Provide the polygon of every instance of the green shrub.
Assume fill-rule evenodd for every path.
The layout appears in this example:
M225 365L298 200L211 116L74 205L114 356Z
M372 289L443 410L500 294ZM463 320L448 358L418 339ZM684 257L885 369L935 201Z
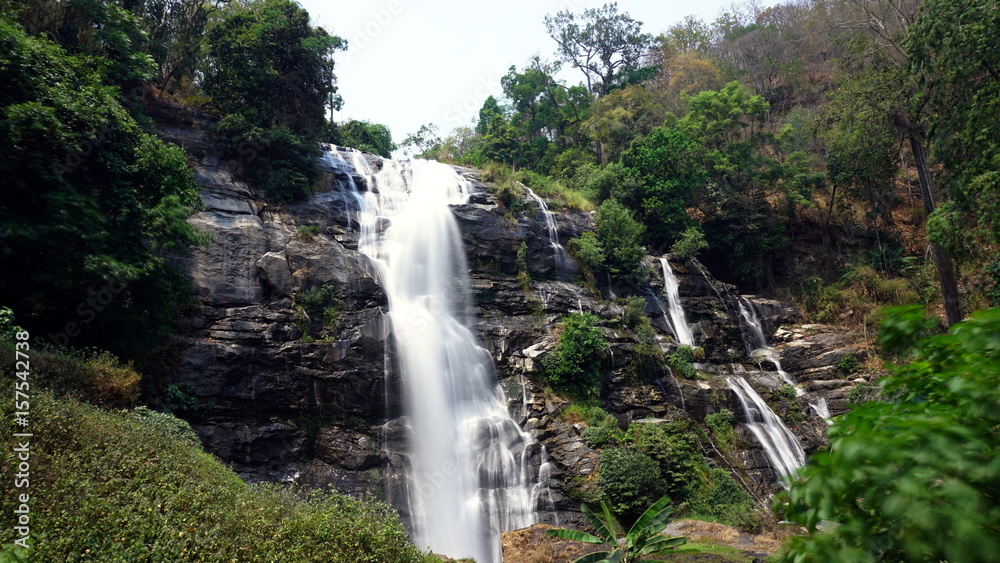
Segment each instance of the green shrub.
M599 318L590 313L574 313L564 318L559 342L555 349L545 356L542 362L546 376L553 387L569 390L583 396L594 395L598 391L603 377L602 366L604 353L608 346L601 330L597 325Z
M632 212L612 198L603 202L597 210L595 217L597 228L597 238L604 253L606 267L613 277L622 279L637 278L641 276L641 262L646 252L640 244L644 230L644 226L633 218Z
M701 518L710 518L726 524L741 526L754 525L753 519L754 511L751 498L747 492L739 486L728 471L721 469L715 469L711 471L698 494L685 507L685 513L692 515L696 515Z
M896 397L892 401L869 401L838 417L829 430L831 449L814 454L787 495L786 518L806 527L810 533L795 540L783 561L948 561L954 563L995 561L1000 550L1000 512L997 508L1000 497L996 452L1000 450L1000 385L1000 308L974 313L971 318L952 326L949 332L919 341L909 351L911 360L883 378L884 388ZM921 311L903 310L892 313L879 340L904 343L927 327ZM816 529L826 519L839 523L835 533Z
M776 400L783 402L787 402L795 400L797 394L794 386L790 384L785 383L773 392L772 397Z
M592 448L602 448L606 446L619 444L623 440L624 435L617 426L618 422L614 416L598 407L594 407L585 411L587 415L585 421L589 427L583 431L582 436L586 444Z
M985 270L989 278L992 285L986 292L986 296L990 305L994 307L1000 306L1000 258L999 258L987 266Z
M637 515L648 506L664 495L665 487L658 464L648 456L628 448L617 447L602 450L598 483L603 499L607 501L612 511L620 515Z
M693 351L691 347L687 346L679 346L675 351L666 357L667 364L676 376L680 376L686 379L697 379L698 375L697 371L693 364Z
M627 440L635 450L646 455L655 460L658 464L667 489L672 498L678 501L685 501L700 489L708 469L695 429L688 422L670 422L653 424L639 423L631 425L627 433Z
M79 350L50 347L35 347L30 352L32 386L39 385L53 390L60 395L72 396L106 408L131 408L136 404L141 377L130 362L123 362L110 353L93 349ZM13 343L0 339L0 368L11 374L15 368Z
M517 279L523 291L529 292L531 288L531 279L527 265L527 243L523 240L517 251L515 261L515 269L517 273Z
M697 227L690 227L681 233L681 238L671 246L670 252L675 259L685 261L693 259L702 251L708 248L708 245L701 230Z
M320 337L329 336L339 320L343 310L343 302L337 295L336 286L328 284L317 287L313 287L297 293L293 296L294 320L295 326L301 331L303 340L311 341L317 333ZM318 333L314 332L318 327Z
M848 353L838 362L837 367L839 371L845 374L852 374L857 372L861 366L861 363L854 353Z
M302 238L306 240L313 240L313 238L319 235L320 230L318 226L312 225L308 226L304 225L300 225L297 230L297 234Z
M594 232L588 231L583 233L578 237L571 238L567 244L567 249L581 264L585 270L592 278L604 271L606 258L604 251L597 238L597 236Z
M733 447L736 438L734 430L737 420L733 412L727 409L723 409L718 412L706 415L704 421L715 437L716 441L720 448L727 451Z

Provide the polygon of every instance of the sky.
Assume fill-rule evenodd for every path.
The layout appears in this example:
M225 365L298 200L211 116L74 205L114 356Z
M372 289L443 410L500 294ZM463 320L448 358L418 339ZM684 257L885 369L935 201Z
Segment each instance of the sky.
M334 120L367 120L388 125L397 144L424 124L434 123L443 135L458 126L471 124L488 95L502 96L500 80L512 64L521 69L536 53L549 60L555 59L556 43L548 36L544 23L545 16L565 9L575 13L604 5L604 0L476 0L460 2L441 0L381 0L342 2L327 0L298 0L311 15L312 23L348 40L349 49L335 56L338 85L345 102L342 111L334 113ZM625 0L618 3L619 10L642 22L644 31L657 35L690 14L710 22L731 5L731 0L704 0L696 4L658 0ZM559 76L572 85L583 81L583 73L566 67Z

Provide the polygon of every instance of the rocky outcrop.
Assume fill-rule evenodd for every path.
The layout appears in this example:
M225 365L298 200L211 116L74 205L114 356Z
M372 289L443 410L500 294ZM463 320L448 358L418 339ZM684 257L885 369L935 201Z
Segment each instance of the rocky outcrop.
M351 182L365 190L378 190L348 166L326 161L324 188L301 204L269 207L220 160L202 129L167 125L160 134L188 148L205 207L190 221L210 236L210 243L177 260L189 275L200 306L177 341L180 352L174 381L199 401L193 419L207 449L235 466L246 479L291 482L310 487L333 487L353 495L373 491L386 496L406 516L408 426L401 409L386 295L374 266L358 251L359 231L346 186ZM601 317L609 346L600 402L623 430L636 421L701 420L724 409L739 413L740 406L724 378L741 375L784 417L810 450L823 445L825 424L803 398L783 399L777 392L784 383L770 363L749 356L737 310L737 288L714 279L697 265L671 262L699 353L698 379L677 378L662 361L635 363L639 339L624 323L624 304L579 281L579 269L574 263L563 276L556 275L554 252L540 207L526 197L516 212L499 204L475 170L458 169L478 191L464 204L453 206L468 257L475 317L469 320L492 357L515 420L538 440L529 452L536 475L548 475L547 522L583 526L578 505L595 494L601 454L582 437L587 426L564 417L566 401L545 388L540 373L541 360L557 344L560 321L571 312L588 311ZM816 325L798 325L798 312L786 303L762 297L744 296L760 317L765 336L775 346L782 365L813 397L825 399L833 415L842 411L855 375L841 373L843 358L860 357L859 347L842 331ZM640 344L669 355L677 347L661 308L664 284L658 258L647 259L648 287L630 283L610 288L619 296L642 295L654 329L653 340ZM748 432L741 428L737 436L746 447L735 459L724 459L705 449L716 465L735 469L763 495L775 481L765 457ZM561 243L594 226L591 214L560 209L555 215ZM322 289L335 313L322 322L302 304L302 293ZM528 280L517 279L517 254L525 246ZM368 163L376 170L382 162L373 156Z

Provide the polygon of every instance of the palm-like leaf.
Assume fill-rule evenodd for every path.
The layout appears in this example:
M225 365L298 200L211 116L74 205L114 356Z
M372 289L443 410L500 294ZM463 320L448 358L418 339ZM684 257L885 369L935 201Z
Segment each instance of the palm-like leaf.
M589 554L579 558L572 563L603 563L609 561L613 553L608 551L602 551Z
M546 531L547 535L569 540L593 544L606 544L607 542L603 539L581 531L569 529L550 529Z
M610 551L604 551L588 554L578 559L573 563L623 563L636 561L639 556L649 554L659 554L667 550L685 543L686 537L670 537L659 535L669 521L671 512L669 497L663 497L648 508L635 523L620 542L617 536L618 524L606 502L601 501L601 515L583 504L580 509L595 529L597 536L576 530L562 529L551 529L546 531L546 535L593 544L606 544L614 549Z
M581 505L581 510L591 524L595 529L597 535L604 539L609 545L616 545L615 522L613 518L609 521L605 522L601 517L585 505ZM601 502L606 516L609 516L610 514L605 503Z
M651 532L658 533L669 522L669 518L672 512L672 508L668 505L671 501L669 497L664 496L648 508L638 519L629 530L627 537L633 537L648 528L654 528Z
M641 555L650 554L657 554L669 549L682 545L686 543L686 537L675 537L659 536L643 546L641 548L637 553Z

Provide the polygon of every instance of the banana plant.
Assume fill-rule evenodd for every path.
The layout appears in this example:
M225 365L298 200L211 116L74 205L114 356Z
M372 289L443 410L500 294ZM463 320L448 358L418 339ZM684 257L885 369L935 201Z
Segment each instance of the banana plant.
M647 563L655 563L656 560L641 559L647 555L661 555L687 542L685 537L670 537L659 534L669 522L672 510L669 497L665 496L648 508L632 526L623 538L619 538L616 532L620 527L605 501L601 501L601 514L595 512L585 505L580 506L582 511L596 531L596 536L582 531L567 529L549 529L547 535L569 540L595 544L603 544L608 547L608 551L601 551L586 555L578 559L573 563L635 563L641 560Z

